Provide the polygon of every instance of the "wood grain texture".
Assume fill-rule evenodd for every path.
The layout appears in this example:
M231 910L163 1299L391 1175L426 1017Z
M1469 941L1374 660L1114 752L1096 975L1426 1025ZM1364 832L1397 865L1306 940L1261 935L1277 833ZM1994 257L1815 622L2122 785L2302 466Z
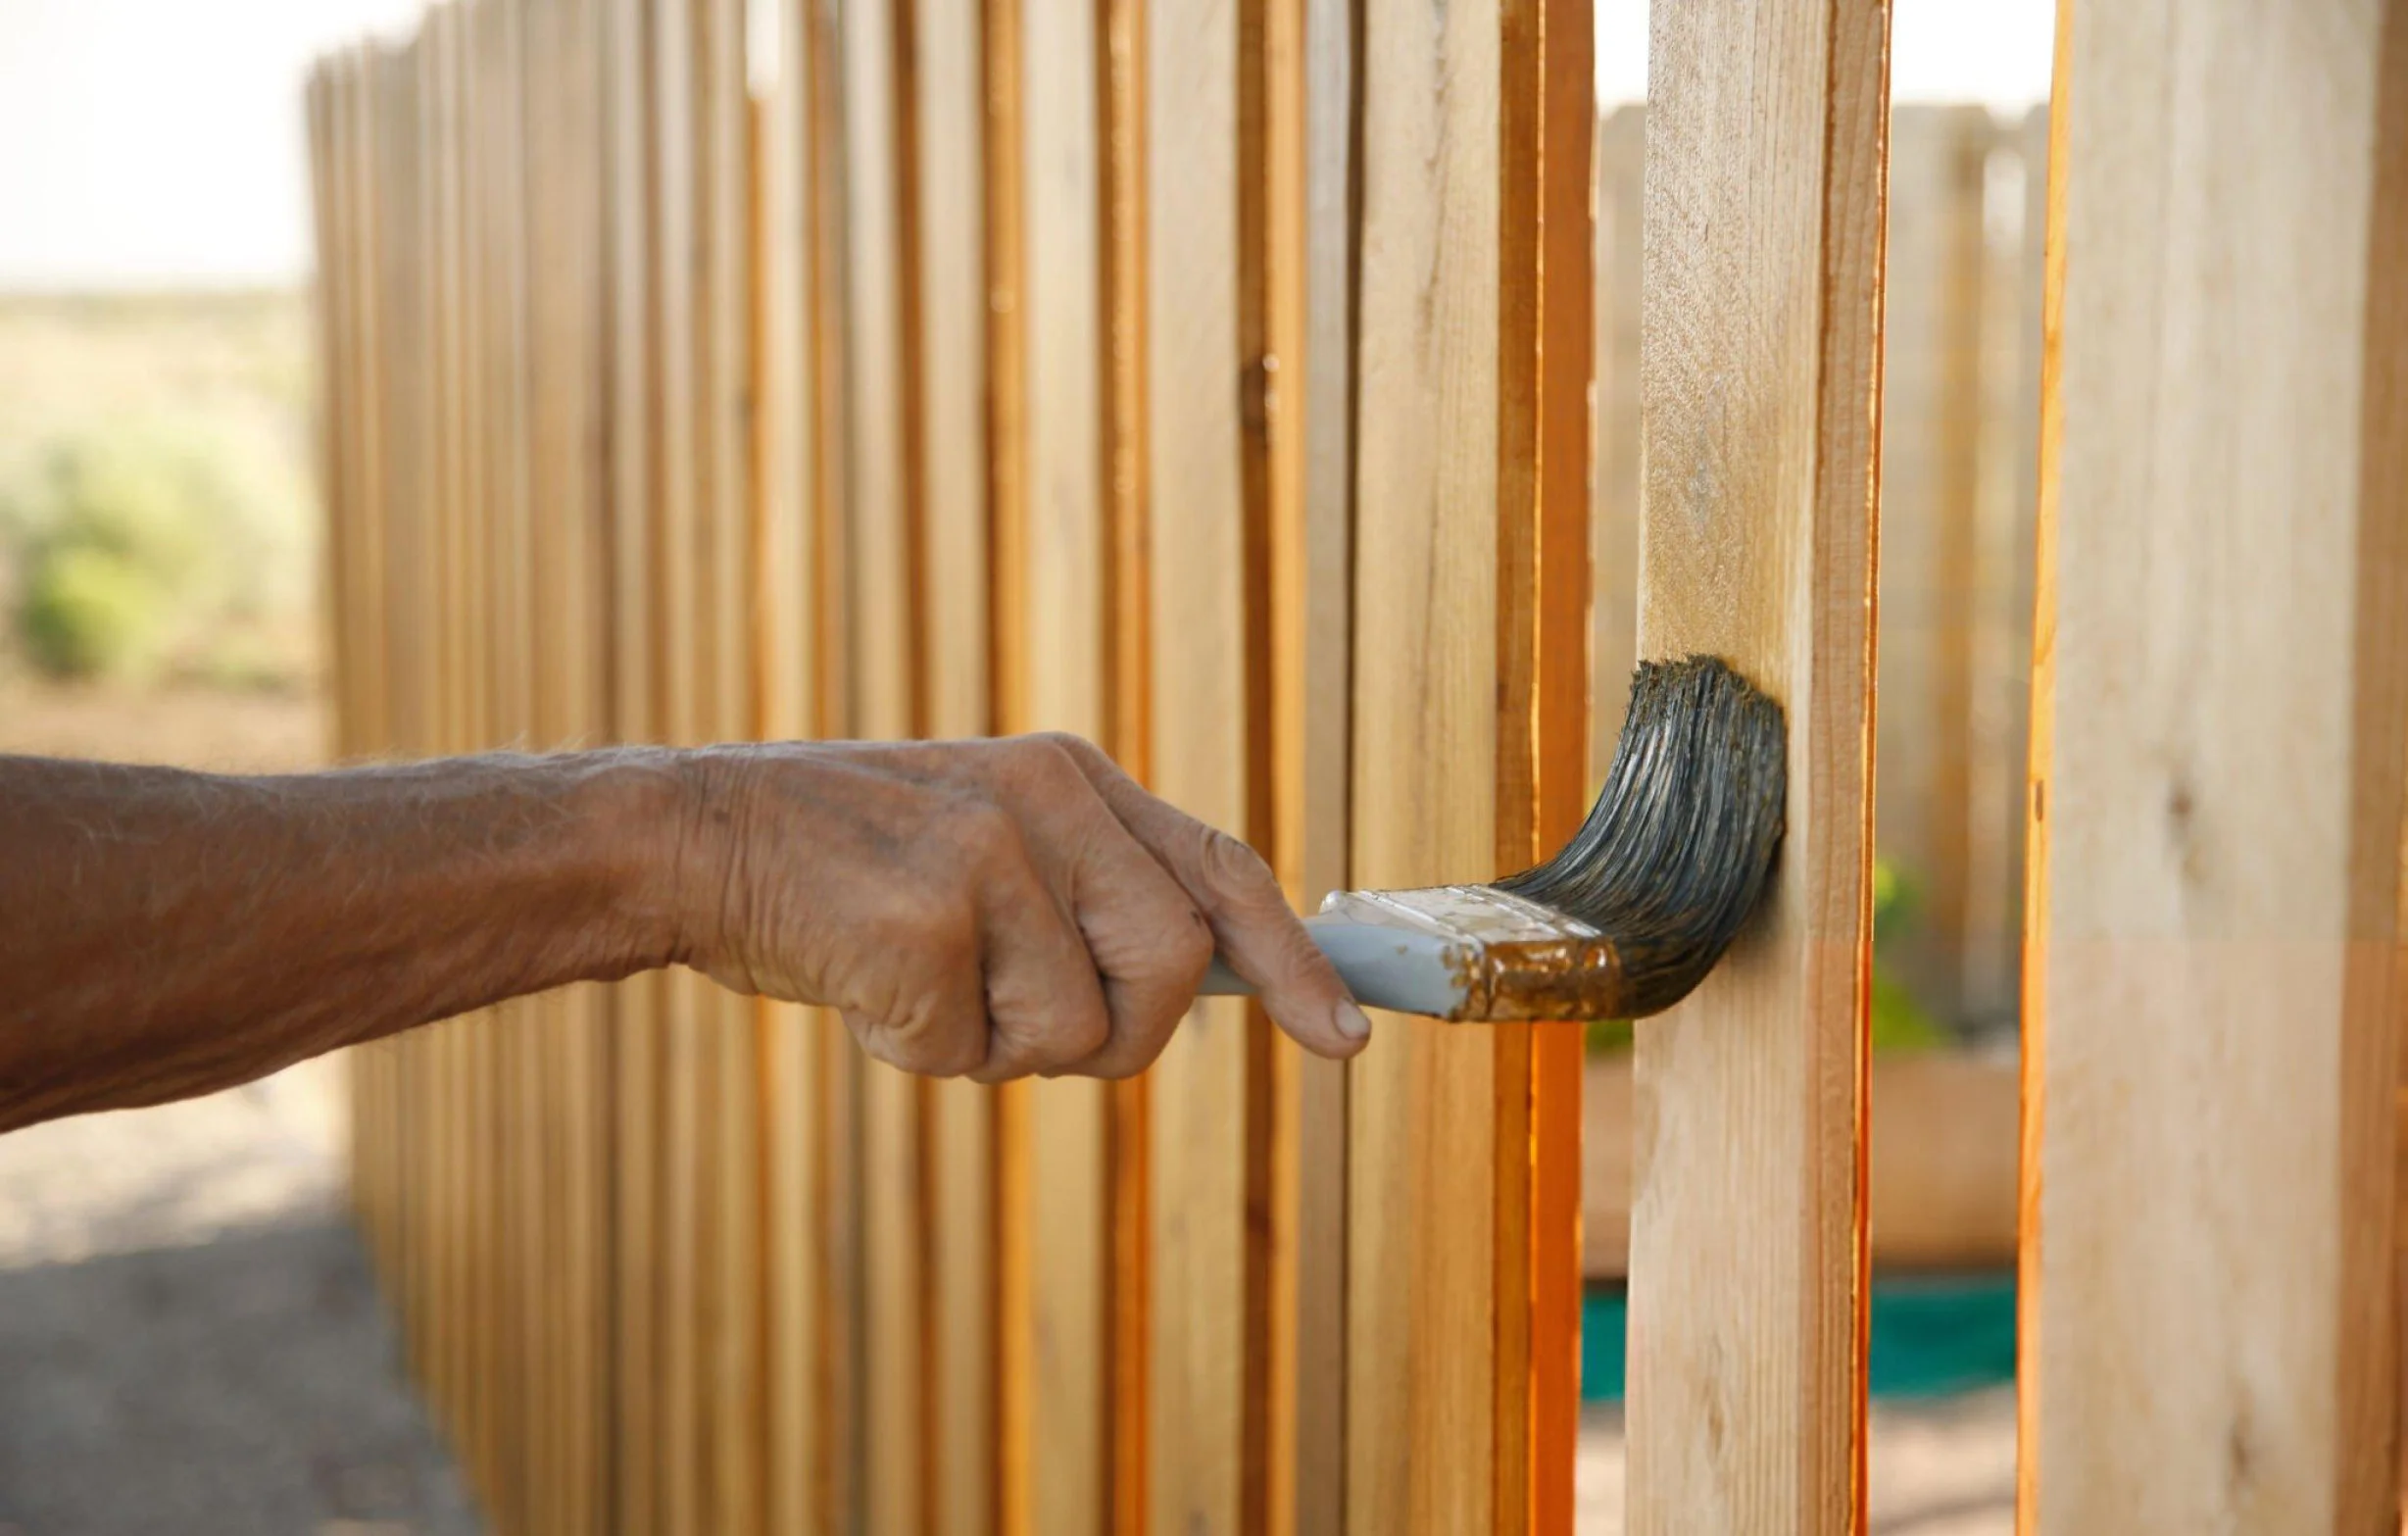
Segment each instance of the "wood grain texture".
M1970 1270L2010 1266L2017 1251L2017 1071L2014 1064L1936 1052L1875 1056L1869 1075L1869 1096L1880 1119L1867 1154L1867 1214L1873 1263L1880 1269ZM1592 1133L1584 1147L1584 1272L1592 1279L1621 1279L1628 1275L1635 1098L1629 1060L1597 1057L1587 1065L1586 1111Z
M1531 696L1518 734L1529 743L1532 792L1526 817L1499 826L1499 865L1542 862L1569 841L1588 812L1589 717L1595 692L1588 643L1594 577L1591 566L1592 396L1595 376L1593 153L1596 131L1594 15L1586 0L1539 0L1526 14L1507 11L1504 100L1529 102L1534 160L1526 201L1512 194L1517 178L1507 174L1507 259L1502 368L1532 380L1526 416L1507 407L1501 447L1509 459L1526 430L1531 461L1528 609L1515 600L1515 577L1499 586L1499 628L1525 637L1532 656ZM1585 1027L1566 1021L1533 1026L1529 1048L1528 1129L1522 1167L1500 1166L1501 1206L1525 1211L1526 1233L1518 1239L1524 1273L1505 1294L1528 1298L1528 1378L1499 1410L1499 1421L1528 1423L1521 1455L1499 1467L1499 1529L1571 1536L1576 1511L1575 1465L1580 1413L1582 1282L1580 1245ZM1533 297L1525 323L1513 299L1525 284ZM1515 206L1527 207L1521 240L1515 239ZM1509 506L1499 510L1502 526L1517 522Z
M460 411L460 302L456 232L458 57L456 12L432 15L420 50L420 219L415 237L423 264L425 331L419 339L429 450L422 534L430 582L418 619L424 627L423 753L457 751L468 735L460 705L465 663L460 646L460 549L465 540L465 421ZM446 1236L435 1255L434 1291L437 1315L430 1396L439 1404L449 1433L474 1463L481 1454L472 1356L476 1339L471 1266L480 1183L467 1103L473 1090L464 1048L468 1019L445 1020L427 1032L435 1088L428 1110L437 1160L435 1197Z
M979 736L991 732L987 392L986 131L980 10L973 0L909 0L917 9L912 33L917 153L917 399L925 450L920 470L923 601L918 615L924 732L941 739ZM923 1349L928 1410L922 1440L928 1530L985 1536L994 1529L996 1485L996 1185L992 1089L963 1081L924 1083L920 1111L925 1227L925 1281L931 1301Z
M1349 882L1354 350L1358 234L1359 35L1354 8L1344 0L1318 0L1304 7L1265 6L1269 354L1280 366L1266 380L1272 450L1270 552L1272 862L1292 902L1304 911ZM1313 1059L1285 1039L1274 1042L1272 1348L1267 1528L1281 1536L1311 1536L1343 1530L1346 1480L1348 1065Z
M1024 45L1021 0L980 0L983 63L984 252L986 263L987 442L989 643L992 719L999 733L1024 729L1028 717L1030 502L1026 422L1028 376ZM994 1092L991 1111L994 1164L995 1528L1007 1536L1031 1533L1036 1337L1033 1287L1030 1090L1024 1085L1003 1085Z
M845 317L847 304L846 152L843 41L836 0L805 0L801 21L808 30L801 68L806 89L808 204L811 271L806 292L812 436L823 449L813 457L809 520L814 574L814 735L842 736L849 707L847 453L849 438ZM840 1528L859 1518L866 1449L860 1427L864 1348L860 1108L862 1058L847 1032L827 1017L813 1042L817 1081L812 1196L818 1310L815 1327L821 1344L811 1364L822 1428L811 1450L811 1496L818 1518Z
M919 480L912 459L920 429L911 419L917 363L907 354L907 315L916 303L916 265L905 216L911 144L901 128L912 113L907 58L909 0L849 3L842 13L845 184L846 552L847 735L891 741L917 734L917 626L913 597ZM863 1528L875 1536L901 1536L925 1529L924 1236L919 1092L909 1076L879 1062L860 1063L860 1173L863 1280L861 1402L866 1477L861 1489Z
M656 522L656 372L660 351L653 325L652 86L647 66L654 0L607 0L604 18L604 149L607 157L610 423L610 730L618 741L658 740L660 721L652 576L661 530ZM659 1365L661 1093L666 977L647 974L619 984L615 1001L613 1248L614 1335L613 1362L612 1510L617 1536L645 1536L659 1528L656 1436Z
M1103 0L1099 20L1100 144L1103 190L1099 288L1104 394L1105 649L1104 748L1142 784L1152 774L1153 526L1149 517L1148 227L1149 80L1147 0ZM1154 1077L1150 1072L1105 1088L1106 1269L1103 1283L1108 1308L1105 1393L1106 1527L1118 1536L1142 1534L1152 1506L1153 1253Z
M1150 788L1209 823L1243 833L1267 822L1267 681L1249 665L1261 653L1269 487L1262 270L1259 22L1248 28L1240 0L1155 0L1145 17L1144 461L1151 665ZM1153 1071L1151 1414L1150 1528L1202 1533L1262 1529L1266 1514L1268 1256L1252 1236L1268 1224L1269 1042L1259 1009L1237 999L1198 1004Z
M1106 562L1104 338L1101 316L1103 154L1100 118L1098 16L1084 6L1031 0L1017 14L1018 284L1019 443L1012 448L1022 477L1018 559L1007 574L1026 583L1013 601L1022 636L1007 730L1064 728L1099 740L1106 736ZM1104 1529L1109 1497L1107 1226L1109 1107L1103 1084L1062 1079L1012 1090L1025 1104L1026 1311L1005 1325L1025 1330L1025 1507L1005 1516L1046 1536L1092 1536Z
M1376 888L1488 878L1497 872L1499 745L1499 442L1501 42L1497 15L1470 7L1432 14L1387 0L1371 0L1362 13L1361 230L1357 363L1351 881ZM1491 1530L1498 1516L1498 1199L1499 1035L1380 1015L1370 1048L1352 1064L1349 1167L1347 1528L1362 1535Z
M699 731L704 740L735 740L750 735L754 699L751 562L754 550L754 307L750 86L746 0L694 0L696 193L700 260L696 273L698 497ZM762 1435L761 1137L756 1001L713 986L706 991L703 1094L711 1144L704 1154L709 1256L703 1300L710 1530L740 1536L761 1528L765 1444Z
M693 0L659 0L652 27L654 330L658 412L654 459L658 536L652 568L657 724L664 741L686 745L702 740L706 727L699 610L703 589L693 530L702 516L699 372L701 361L697 70ZM658 1462L658 1529L665 1536L697 1536L708 1527L706 1427L709 1360L704 1356L704 1266L709 1251L703 1140L711 1133L702 1096L708 1080L711 1008L706 979L677 969L664 980L661 1061L660 1201L654 1227L659 1256L659 1361L654 1453Z
M2220 5L2068 6L2058 82L2042 476L2042 604L2035 686L2035 944L2030 972L2027 1312L2021 1373L2031 1395L2022 1519L2031 1530L2387 1530L2395 1517L2392 1105L2399 998L2401 778L2408 752L2408 544L2399 514L2408 466L2398 273L2408 235L2408 43L2399 7Z
M1719 654L1785 704L1790 724L1788 831L1776 884L1748 933L1690 1000L1641 1030L1636 1059L1639 1113L1632 1258L1628 1519L1634 1532L1742 1530L1853 1531L1863 1519L1865 1231L1861 1209L1870 886L1872 624L1888 74L1886 8L1796 4L1655 6L1651 33L1642 360L1644 466L1639 648L1645 657Z
M482 262L478 298L477 417L485 432L478 470L483 578L477 592L485 635L486 739L496 743L532 742L536 658L536 488L532 455L533 273L531 269L529 70L525 12L517 6L488 3L472 13ZM555 1182L549 1134L553 1109L548 1058L554 998L523 1000L501 1011L486 1060L494 1082L492 1152L493 1338L485 1368L496 1384L500 1432L493 1439L484 1494L503 1522L533 1528L544 1525L539 1500L556 1485L555 1443L542 1430L552 1422L551 1384Z
M758 520L754 547L755 731L765 740L808 738L821 732L823 669L818 647L825 572L819 563L817 484L824 455L811 327L818 264L821 160L815 130L814 34L803 0L782 0L775 13L775 72L756 110L758 347L755 355L760 429L756 437ZM828 1036L842 1027L822 1011L764 1002L758 1018L762 1115L762 1431L767 1448L762 1493L763 1526L777 1534L815 1531L830 1523L819 1472L836 1408L821 1391L820 1356L831 1347L822 1327L827 1286L820 1199L826 1144L819 1110Z
M441 389L451 442L440 463L445 485L446 607L440 625L449 655L446 689L450 722L446 750L479 750L497 739L493 647L491 541L484 532L494 455L506 450L483 408L495 386L488 363L497 276L490 246L504 226L494 219L494 165L473 150L478 129L496 111L486 81L494 23L487 14L455 7L429 23L429 40L439 51L440 142L434 201L444 317L435 338L445 357ZM508 1348L501 1290L507 1257L504 1218L510 1174L499 1154L509 1129L500 1121L506 1086L495 1070L508 1016L496 1011L456 1026L453 1099L465 1174L464 1209L456 1239L462 1383L460 1420L466 1460L477 1486L498 1491L508 1480L501 1468L516 1380L501 1367Z
M543 488L535 506L535 687L531 705L535 739L545 743L590 743L607 725L604 616L608 517L606 319L601 20L599 0L531 0L527 25L531 216L528 262L544 278L530 288L530 366L535 387L529 422L532 483ZM542 1418L554 1470L540 1508L542 1528L586 1533L601 1527L607 1466L609 1290L606 1284L610 1212L611 996L598 986L576 986L553 999L546 1054L552 1092L553 1255L552 1363Z
M418 208L417 117L419 79L412 48L387 48L375 57L375 119L371 139L377 196L376 295L380 389L374 429L384 480L378 520L383 530L382 608L386 675L385 747L398 754L423 749L419 697L424 681L418 607L424 590L420 482L424 454L424 415L417 341L424 326L418 291L421 264L412 244ZM414 1379L426 1382L430 1324L427 1296L430 1162L423 1133L425 1040L404 1036L393 1049L395 1178L399 1247L398 1309L405 1320L407 1360Z

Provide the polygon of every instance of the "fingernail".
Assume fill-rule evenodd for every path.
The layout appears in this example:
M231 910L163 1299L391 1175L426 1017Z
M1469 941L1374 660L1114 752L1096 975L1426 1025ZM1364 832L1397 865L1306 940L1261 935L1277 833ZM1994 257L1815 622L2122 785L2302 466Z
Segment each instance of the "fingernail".
M1334 1020L1339 1033L1351 1039L1363 1039L1368 1037L1371 1031L1371 1023L1364 1012L1351 1001L1341 1001L1334 1011Z

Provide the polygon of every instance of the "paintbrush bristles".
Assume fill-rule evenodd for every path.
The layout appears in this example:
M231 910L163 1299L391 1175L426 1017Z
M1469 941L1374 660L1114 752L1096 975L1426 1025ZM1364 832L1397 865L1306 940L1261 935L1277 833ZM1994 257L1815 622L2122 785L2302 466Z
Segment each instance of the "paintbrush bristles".
M1693 657L1670 663L1643 662L1634 676L1628 714L1604 786L1581 830L1554 859L1496 884L1593 926L1612 942L1622 963L1631 1017L1656 1014L1678 1003L1703 978L1741 931L1767 885L1786 820L1786 729L1782 708L1717 658Z

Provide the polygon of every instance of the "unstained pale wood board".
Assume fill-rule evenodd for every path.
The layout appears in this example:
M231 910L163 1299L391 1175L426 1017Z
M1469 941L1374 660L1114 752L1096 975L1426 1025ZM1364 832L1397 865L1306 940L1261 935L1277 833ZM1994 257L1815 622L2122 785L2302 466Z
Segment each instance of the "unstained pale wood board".
M653 124L647 64L653 0L607 0L604 21L604 123L608 218L610 436L610 729L622 742L648 742L660 735L652 575L658 542L654 391L657 366L649 192ZM614 1290L612 1500L617 1536L646 1536L658 1529L659 1251L655 1233L660 1190L660 1121L664 978L654 973L622 982L615 998L613 1246Z
M1261 251L1245 249L1241 201L1242 153L1259 149L1260 74L1259 36L1241 29L1241 0L1155 0L1144 19L1146 223L1143 233L1146 506L1151 663L1152 727L1146 753L1152 789L1205 821L1243 835L1267 816L1253 760L1268 757L1266 679L1250 675L1267 551L1267 425L1263 413ZM1268 1131L1268 1026L1253 1004L1223 998L1197 1004L1152 1075L1151 1394L1150 1528L1206 1534L1262 1528L1269 1260L1253 1235L1266 1225Z
M1016 443L995 445L1017 470L1015 550L997 579L1024 584L1002 603L1016 627L1005 729L1067 729L1100 740L1106 734L1106 552L1104 432L1106 404L1101 309L1103 147L1100 139L1098 17L1088 8L1036 1L1016 10L1011 68L1016 69L1016 233L1022 242L1007 291L1016 308ZM1100 1536L1109 1503L1107 1227L1109 1106L1103 1084L1067 1079L1014 1087L1022 1172L1013 1193L1025 1246L1026 1283L1001 1325L1023 1335L1006 1351L1023 1374L1007 1385L1007 1413L1022 1415L1018 1467L1007 1465L1007 1489L1024 1502L1003 1512L1004 1529L1062 1536Z
M590 743L606 725L601 607L606 567L607 465L594 451L606 420L603 156L600 0L532 0L527 16L529 180L535 204L528 228L530 269L545 275L529 292L531 482L543 488L535 503L535 676L531 709L534 740L550 746ZM536 1507L539 1528L584 1533L601 1525L608 1402L602 1362L609 1331L605 1238L608 1230L609 996L597 987L578 985L554 998L545 1044L552 1101L554 1275L550 1369L536 1433L545 1439L553 1472Z
M1270 536L1273 862L1292 902L1308 912L1324 893L1349 884L1354 345L1359 31L1355 8L1342 0L1317 0L1304 7L1266 6L1265 108L1270 351L1280 368L1267 381L1273 459ZM1317 1536L1343 1529L1346 1481L1347 1215L1349 1069L1274 1044L1273 1214L1274 1271L1267 1528L1284 1536Z
M660 0L653 13L650 56L653 101L653 336L657 349L655 478L658 534L652 568L656 656L656 724L668 743L694 745L708 729L700 602L705 589L694 531L707 507L701 496L703 323L698 222L700 213L695 0ZM709 1077L713 1008L709 982L693 971L676 970L664 981L661 1059L660 1193L654 1225L659 1257L659 1358L655 1431L659 1510L656 1528L665 1536L698 1536L708 1528L706 1428L710 1373L704 1318L708 1244L705 1139L712 1134L703 1096Z
M909 386L916 365L907 356L907 314L915 304L916 254L907 237L909 137L898 130L913 108L899 45L909 44L908 0L868 0L844 6L842 17L845 186L845 497L847 706L843 733L866 740L900 740L915 734L916 645L913 580L919 476L909 459L918 437ZM918 1088L906 1073L880 1062L860 1063L862 1301L860 1399L865 1478L860 1489L862 1528L876 1536L905 1536L924 1527L925 1464L922 1155Z
M916 191L915 397L919 416L922 594L917 617L923 731L940 739L981 736L992 730L989 580L984 113L979 9L972 0L908 0L916 7L911 30ZM920 1448L928 1530L983 1536L993 1530L996 1484L996 1362L994 1090L964 1081L923 1083L919 1110L927 1312L922 1373L927 1409Z
M2271 8L2226 4L2070 5L2062 13L2052 155L2034 742L2032 943L2027 951L2023 1526L2033 1531L2382 1530L2397 1519L2392 1145L2399 1002L2401 777L2408 759L2408 410L2399 273L2408 253L2408 18L2397 5Z
M698 511L698 733L709 742L744 739L753 729L752 630L754 309L750 80L746 57L747 8L743 0L695 0L693 44L698 262L696 276ZM703 1267L705 1441L708 1527L714 1533L742 1536L761 1528L764 1445L762 1433L760 1252L761 1144L756 1001L713 985L705 993L700 1031L707 1146L702 1154L709 1254Z
M1498 872L1500 656L1499 652L1501 41L1497 14L1468 7L1438 16L1385 0L1362 8L1361 234L1357 318L1351 881L1374 888L1487 879ZM1375 1015L1372 1045L1352 1065L1349 1164L1347 1528L1358 1536L1493 1530L1498 1511L1498 1181L1499 1034Z
M818 618L821 578L813 530L820 441L809 326L815 271L814 177L810 52L814 41L802 4L785 2L776 9L776 70L757 107L758 262L758 522L754 549L756 730L766 740L808 738L820 731ZM816 1472L830 1416L814 1359L826 1346L820 1330L823 1285L818 1221L822 1035L840 1026L821 1011L768 1003L760 1017L763 1116L763 1430L768 1448L762 1496L765 1529L792 1534L821 1528L826 1521Z
M1786 1L1768 6L1657 3L1652 17L1645 220L1641 655L1718 654L1788 710L1788 817L1778 877L1749 932L1689 1001L1640 1029L1636 1061L1640 1115L1632 1241L1628 1520L1633 1531L1849 1531L1861 1527L1865 1247L1861 1193L1871 852L1870 717L1884 156L1888 124L1887 10Z

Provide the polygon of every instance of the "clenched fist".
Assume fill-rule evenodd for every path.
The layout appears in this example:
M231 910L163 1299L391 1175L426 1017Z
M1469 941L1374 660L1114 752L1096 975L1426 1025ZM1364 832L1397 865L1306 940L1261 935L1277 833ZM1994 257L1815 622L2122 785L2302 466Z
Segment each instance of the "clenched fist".
M911 1071L994 1082L1031 1074L1134 1075L1155 1060L1183 1016L1216 949L1258 989L1272 1018L1310 1051L1339 1058L1360 1049L1369 1025L1288 907L1266 865L1247 846L1152 797L1082 738L1052 734L974 743L726 746L692 755L686 768L695 806L686 876L700 925L687 929L681 958L732 988L836 1008L870 1056Z

